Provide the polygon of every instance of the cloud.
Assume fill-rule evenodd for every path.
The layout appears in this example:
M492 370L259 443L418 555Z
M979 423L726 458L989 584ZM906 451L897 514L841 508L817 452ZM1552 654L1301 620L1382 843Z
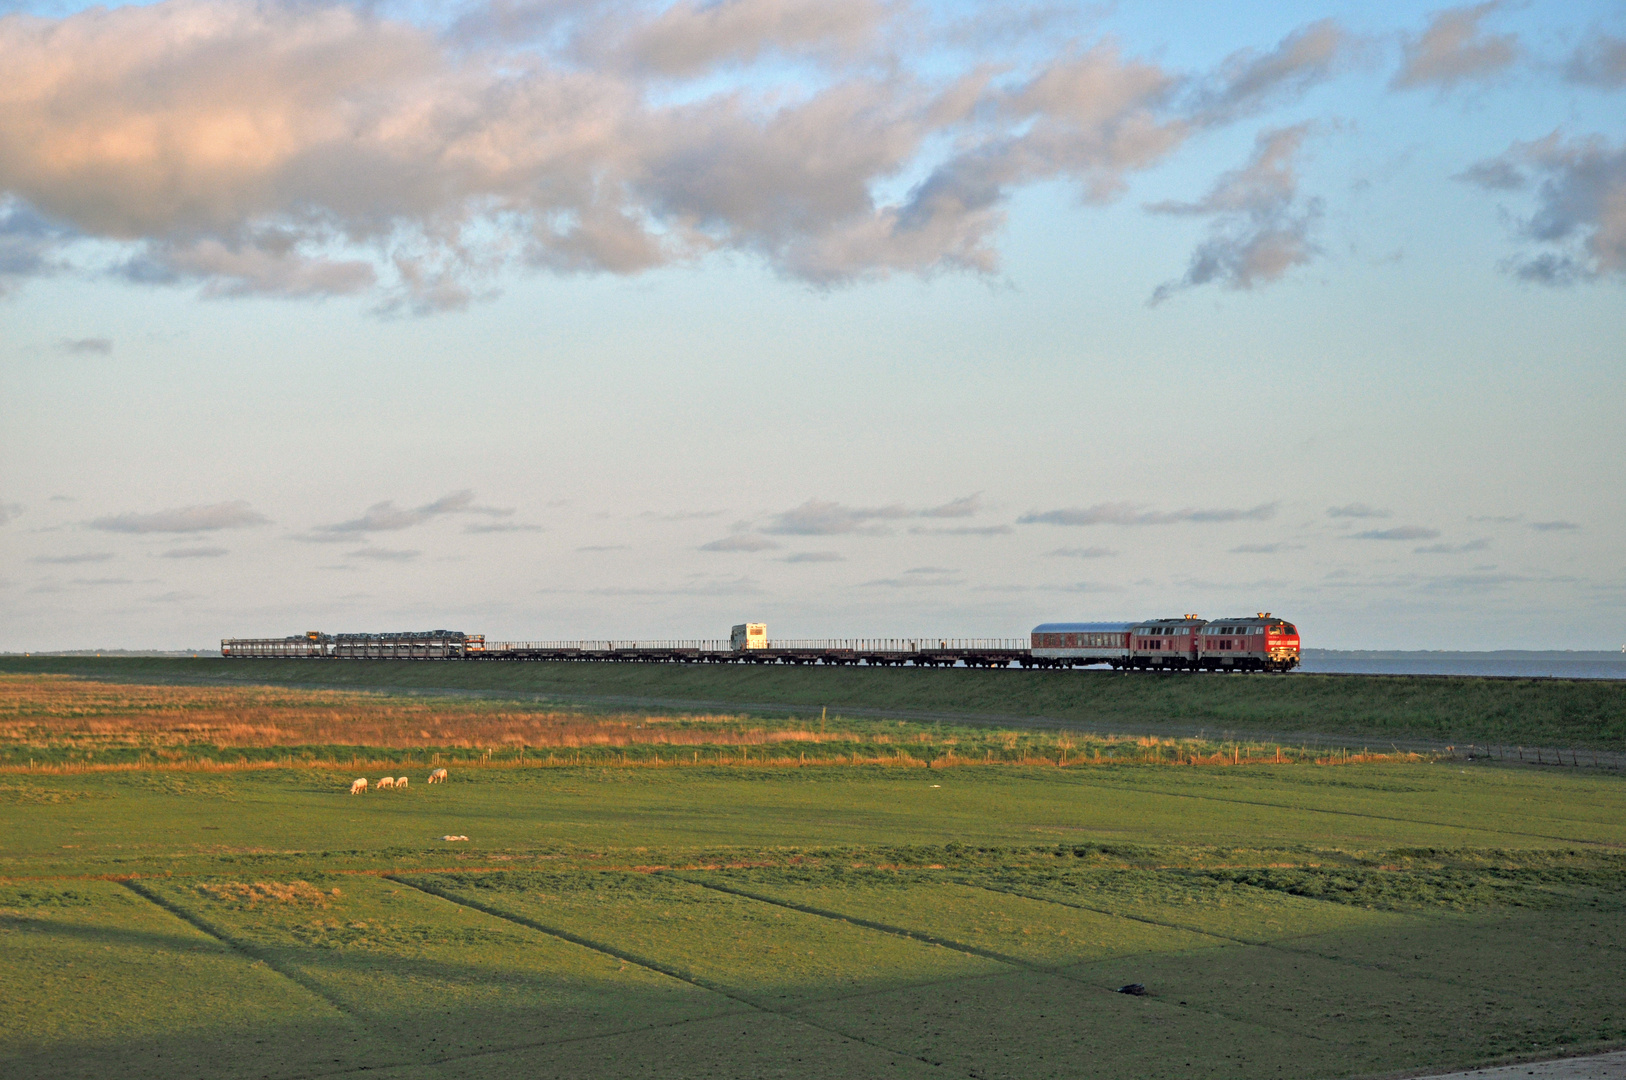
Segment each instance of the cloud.
M443 31L388 16L389 5L166 0L149 4L86 8L59 18L13 14L0 34L0 67L9 77L0 144L0 288L107 256L127 282L197 287L204 296L302 298L368 295L380 311L435 312L471 304L508 270L630 274L730 251L760 259L776 272L821 286L907 274L998 270L997 237L1014 190L1059 181L1093 204L1117 198L1132 175L1162 163L1195 133L1298 96L1331 73L1348 37L1329 21L1301 27L1269 50L1236 52L1213 72L1183 72L1127 55L1113 41L1024 42L1005 66L984 63L987 47L945 51L932 11L892 0L682 0L664 5L585 0L494 0L466 12Z
M1119 554L1118 550L1097 546L1086 547L1058 548L1045 553L1047 556L1073 558L1090 559L1114 557Z
M1503 154L1470 167L1457 178L1492 191L1533 190L1537 209L1529 217L1515 220L1516 234L1539 250L1537 254L1517 256L1506 265L1520 279L1545 285L1566 285L1611 276L1626 276L1626 142L1613 146L1601 135L1566 139L1556 131L1540 140L1515 144Z
M1606 89L1615 89L1626 85L1626 39L1599 32L1575 50L1565 68L1566 79L1574 83Z
M1534 530L1547 532L1552 531L1573 531L1582 528L1579 524L1565 520L1552 520L1529 523L1529 527Z
M24 280L57 272L61 267L60 248L76 239L74 232L48 221L29 205L7 192L0 172L0 298L8 295Z
M171 559L217 558L229 554L228 549L209 546L198 546L200 547L178 548L162 552L158 557Z
M468 513L502 517L512 514L515 510L478 506L474 504L474 494L471 490L463 489L416 508L398 508L390 501L375 503L361 517L340 523L318 527L315 532L335 534L402 530L416 526L445 515Z
M919 516L930 518L960 518L974 516L981 509L980 492L951 501L943 505L919 511Z
M95 578L91 579L80 578L69 581L73 585L94 587L109 586L118 586L134 584L133 579L123 578Z
M776 515L763 532L788 535L834 535L852 533L875 533L884 530L874 522L910 517L911 513L900 504L871 508L847 507L835 502L811 499L799 506Z
M788 563L820 563L845 561L845 557L837 552L829 551L809 551L793 553L779 560Z
M183 591L172 591L161 594L142 598L148 603L178 603L199 598L197 593Z
M1136 504L1123 502L1097 504L1087 508L1067 508L1042 512L1034 511L1017 518L1020 525L1038 523L1071 526L1089 526L1107 524L1125 526L1167 525L1179 523L1214 523L1269 520L1274 517L1278 507L1277 503L1263 503L1247 509L1217 508L1200 509L1190 508L1173 511L1148 510Z
M347 558L359 558L377 561L394 562L402 562L416 559L421 555L421 551L408 549L403 550L369 547L345 553Z
M969 536L985 536L1008 535L1014 531L1010 525L974 526L936 527L912 526L908 530L911 535L946 535Z
M1437 530L1416 526L1401 526L1382 530L1369 530L1352 534L1349 539L1387 541L1404 541L1434 539L1442 534Z
M1330 77L1339 59L1353 47L1354 39L1333 20L1324 19L1296 29L1269 51L1262 54L1250 48L1231 54L1203 84L1192 110L1210 124L1249 114L1283 97L1295 97Z
M779 549L780 545L776 542L765 537L746 534L736 534L700 546L698 550L716 552L754 552Z
M575 550L579 552L602 552L620 550L628 550L627 545L590 545L576 548Z
M1295 266L1307 264L1321 251L1309 237L1322 212L1319 199L1299 199L1294 161L1313 125L1303 124L1265 132L1257 136L1253 155L1243 168L1223 174L1204 198L1194 203L1168 202L1149 204L1145 209L1160 214L1210 217L1210 236L1195 249L1183 278L1160 285L1148 301L1155 306L1181 290L1212 283L1241 291L1279 279Z
M1230 553L1247 554L1273 554L1292 549L1293 546L1283 542L1244 544L1229 549Z
M473 534L523 532L539 532L544 531L540 525L512 522L490 522L488 523L473 523L465 525L463 532Z
M106 531L137 534L160 533L190 533L239 528L268 524L268 519L256 512L243 500L215 504L197 505L148 513L128 513L94 519L86 524L91 528Z
M836 57L858 55L873 42L888 14L886 6L873 0L725 0L703 4L679 0L650 21L638 25L612 49L616 59L631 68L669 77L695 76L721 64L748 64L768 52L783 56Z
M62 351L69 354L89 354L108 355L112 353L113 343L111 339L95 337L94 338L64 339L58 343L58 348Z
M723 515L726 510L707 510L705 511L679 511L667 513L660 513L653 511L643 511L638 515L642 518L670 522L675 522L712 519Z
M1335 518L1351 518L1355 519L1386 518L1392 515L1387 509L1376 508L1364 503L1355 502L1341 506L1329 507L1326 512L1328 517Z
M20 504L0 502L0 525L6 525L22 513L23 508Z
M114 553L108 552L92 552L50 556L43 555L33 557L30 561L38 563L71 564L103 562L108 561L114 558Z
M1520 51L1516 34L1490 35L1481 30L1480 22L1503 5L1499 1L1443 10L1435 14L1422 34L1408 37L1404 45L1402 65L1389 84L1394 89L1412 89L1431 85L1447 91L1462 82L1491 77L1510 67L1518 57Z
M1490 540L1483 538L1459 544L1442 543L1424 546L1413 549L1416 554L1450 554L1474 552L1485 550L1490 546Z
M870 588L910 588L956 586L961 584L960 579L944 576L917 576L909 577L875 579L861 583L859 587Z

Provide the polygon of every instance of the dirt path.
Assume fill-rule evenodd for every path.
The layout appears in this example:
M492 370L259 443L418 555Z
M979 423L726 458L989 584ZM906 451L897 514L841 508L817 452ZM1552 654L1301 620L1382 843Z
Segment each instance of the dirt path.
M1497 1067L1445 1074L1432 1074L1417 1080L1521 1080L1532 1076L1538 1080L1626 1080L1626 1051L1616 1051L1604 1054Z

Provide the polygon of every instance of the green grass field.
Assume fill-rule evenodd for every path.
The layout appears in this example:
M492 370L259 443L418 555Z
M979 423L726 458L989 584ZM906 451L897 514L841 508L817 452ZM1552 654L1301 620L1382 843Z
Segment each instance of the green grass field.
M0 658L0 673L61 673L123 681L321 686L350 689L463 691L595 701L608 698L778 706L790 711L868 709L1046 718L1092 724L1129 724L1181 733L1197 727L1246 734L1322 733L1385 745L1387 739L1414 739L1626 751L1626 684L1618 681L1386 677L1170 675L1122 676L1103 671L1053 671L553 663L366 661L249 661L12 656Z
M449 784L428 786L420 764L407 791L347 795L351 771L313 766L212 771L0 771L0 1076L317 1077L366 1070L389 1077L1329 1077L1384 1076L1606 1047L1626 1042L1626 779L1609 772L1439 762L1370 765L823 767L608 768L455 766ZM1113 992L1141 982L1145 997Z

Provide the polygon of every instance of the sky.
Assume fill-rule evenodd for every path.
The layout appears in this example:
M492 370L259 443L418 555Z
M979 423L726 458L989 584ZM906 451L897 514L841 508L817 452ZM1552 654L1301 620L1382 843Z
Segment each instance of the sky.
M456 4L176 0L108 7L0 0L0 646L0 650L205 647L224 637L446 628L504 640L721 638L736 621L766 621L771 636L1024 636L1037 622L1274 613L1296 622L1307 648L1621 648L1626 641L1626 9L1620 2L991 4L889 0L497 0Z

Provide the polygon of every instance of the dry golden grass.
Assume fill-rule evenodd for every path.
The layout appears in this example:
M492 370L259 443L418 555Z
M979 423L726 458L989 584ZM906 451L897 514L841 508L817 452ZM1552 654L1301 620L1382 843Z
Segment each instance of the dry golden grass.
M262 903L321 908L327 907L330 901L341 896L338 887L325 892L301 879L286 883L274 882L253 882L199 883L194 886L197 892L211 899L242 907L252 908Z
M112 685L64 676L0 675L0 742L81 749L213 745L217 747L362 746L385 748L579 748L648 745L756 745L791 742L808 743L851 738L851 734L826 734L798 728L769 728L729 715L670 717L586 714L564 710L522 710L495 703L387 698L362 693L253 687L207 687Z
M501 702L389 697L356 692L232 686L210 687L107 684L59 675L0 675L0 773L27 771L71 773L141 769L225 771L307 765L395 768L402 758L496 768L588 764L641 768L689 765L788 767L820 765L878 765L912 768L1007 764L1068 767L1107 764L1235 766L1316 762L1325 765L1421 760L1416 754L1316 754L1281 747L1140 736L1086 736L1054 732L899 730L900 721L820 721L816 731L793 720L774 721L731 715L649 716L521 707ZM264 752L297 747L299 755Z

